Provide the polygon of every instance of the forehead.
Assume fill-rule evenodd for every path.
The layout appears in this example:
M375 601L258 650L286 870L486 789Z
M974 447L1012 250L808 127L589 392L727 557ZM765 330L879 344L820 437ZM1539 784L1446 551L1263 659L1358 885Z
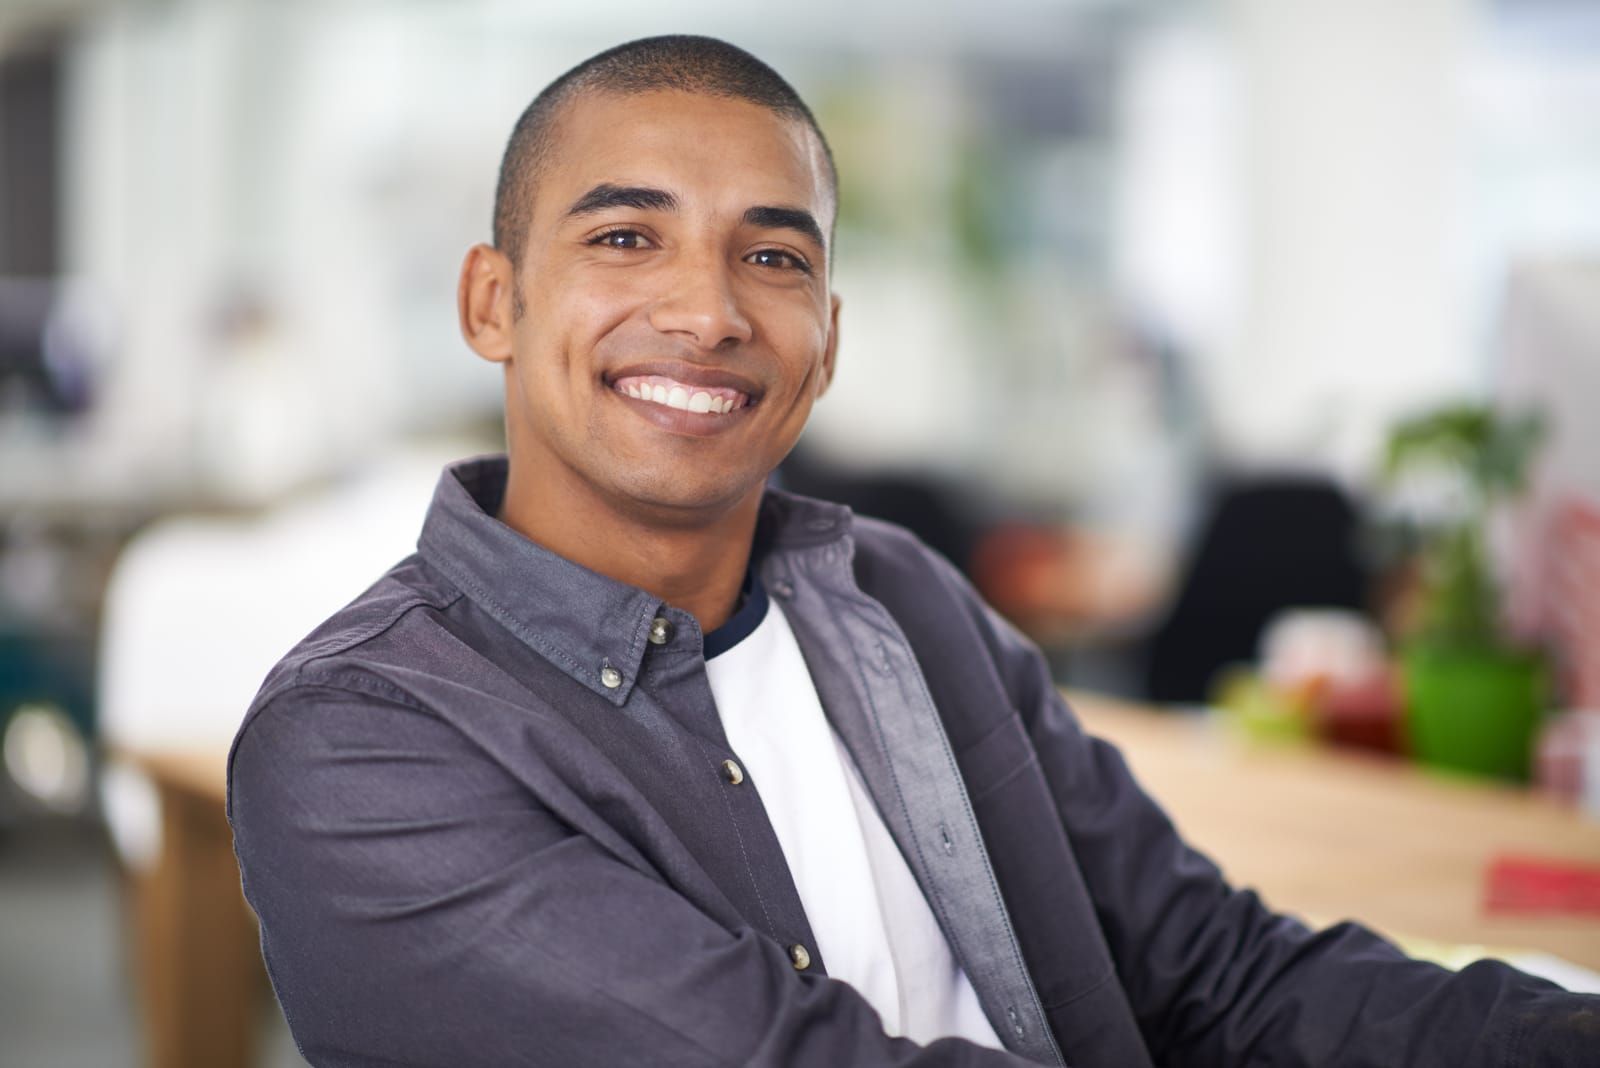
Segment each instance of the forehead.
M639 94L583 93L564 106L553 124L549 148L539 174L534 207L536 221L556 222L575 199L599 183L653 186L672 192L689 209L723 206L737 213L754 204L805 207L827 221L833 210L820 143L808 125L747 101L679 91L655 91Z

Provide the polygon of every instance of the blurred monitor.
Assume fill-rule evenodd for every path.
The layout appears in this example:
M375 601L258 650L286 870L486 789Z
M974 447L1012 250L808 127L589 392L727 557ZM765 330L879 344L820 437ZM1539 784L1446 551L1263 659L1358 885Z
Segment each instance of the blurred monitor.
M81 409L87 401L82 364L70 347L61 345L64 332L54 325L57 287L52 279L0 277L0 413L23 411L63 414Z

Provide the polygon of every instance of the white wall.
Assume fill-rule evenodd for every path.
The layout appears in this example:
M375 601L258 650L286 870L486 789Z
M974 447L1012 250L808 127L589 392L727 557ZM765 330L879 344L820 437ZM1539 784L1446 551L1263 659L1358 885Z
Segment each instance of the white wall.
M1230 0L1226 5L1243 102L1244 300L1239 335L1214 367L1208 386L1225 446L1246 456L1303 457L1352 471L1368 469L1383 429L1399 411L1480 385L1464 309L1464 71L1476 5L1466 0Z

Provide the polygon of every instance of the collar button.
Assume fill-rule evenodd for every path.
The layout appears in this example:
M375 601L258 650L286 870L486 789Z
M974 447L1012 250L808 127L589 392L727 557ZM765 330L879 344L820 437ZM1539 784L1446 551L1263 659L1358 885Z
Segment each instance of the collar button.
M652 620L648 634L649 642L658 646L665 645L671 641L675 632L675 628L671 621L663 617L658 616Z
M623 678L620 672L609 664L602 667L599 675L602 685L608 689L616 689L622 684Z

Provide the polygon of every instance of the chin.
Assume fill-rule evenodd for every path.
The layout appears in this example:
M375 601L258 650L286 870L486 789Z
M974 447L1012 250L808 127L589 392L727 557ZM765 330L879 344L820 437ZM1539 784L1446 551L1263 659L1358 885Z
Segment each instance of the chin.
M635 508L655 515L661 520L681 522L691 524L720 516L759 496L765 482L765 476L752 481L749 477L710 481L687 481L664 478L649 478L619 488L621 496Z

